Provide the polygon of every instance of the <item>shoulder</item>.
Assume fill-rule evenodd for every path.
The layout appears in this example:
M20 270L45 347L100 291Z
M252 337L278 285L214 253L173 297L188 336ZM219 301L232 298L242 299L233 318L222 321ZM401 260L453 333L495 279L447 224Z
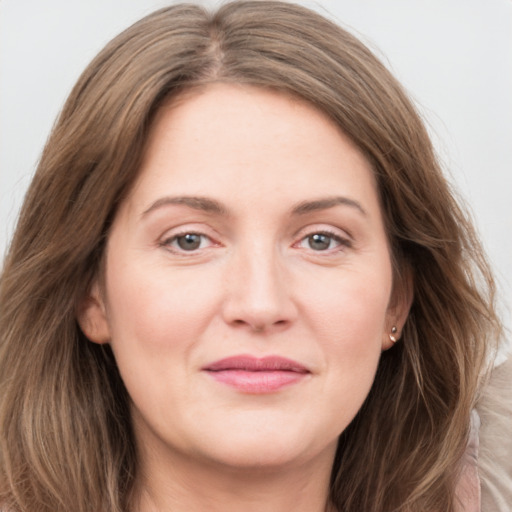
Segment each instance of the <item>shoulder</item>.
M480 433L479 468L482 484L482 511L509 512L512 501L512 438L510 434L512 430L512 356L507 361L495 368L477 406L481 421Z

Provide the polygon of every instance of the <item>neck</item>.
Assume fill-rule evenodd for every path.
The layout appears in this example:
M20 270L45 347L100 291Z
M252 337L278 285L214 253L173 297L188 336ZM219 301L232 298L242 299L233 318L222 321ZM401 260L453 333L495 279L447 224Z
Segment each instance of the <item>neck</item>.
M291 464L287 466L270 468L254 467L234 468L204 460L198 461L186 455L174 454L171 461L160 453L142 456L138 481L135 490L133 512L188 512L192 510L199 512L258 512L265 510L276 512L335 512L328 504L329 481L332 462L331 453L327 453L318 460Z

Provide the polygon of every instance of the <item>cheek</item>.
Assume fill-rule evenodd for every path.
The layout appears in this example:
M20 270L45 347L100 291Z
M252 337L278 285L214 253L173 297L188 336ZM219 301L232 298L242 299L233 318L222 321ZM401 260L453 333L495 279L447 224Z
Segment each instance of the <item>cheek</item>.
M366 349L374 350L376 346L380 349L383 334L385 330L391 291L391 270L386 264L380 264L380 271L362 272L355 270L345 272L341 277L331 276L323 281L317 281L315 286L308 286L309 294L303 294L304 304L304 310L309 311L309 320L325 342L341 351L346 350L365 353Z
M382 339L385 322L385 302L376 297L374 303L368 296L366 301L347 300L339 299L339 309L331 312L330 321L325 328L325 336L320 337L323 342L323 350L327 357L326 364L329 369L328 373L342 386L343 392L363 400L372 384L382 349Z
M135 360L142 352L157 359L164 355L168 358L191 348L200 333L209 322L214 311L214 305L218 299L218 293L210 275L206 276L197 275L192 280L186 272L170 274L163 269L140 262L140 264L125 266L120 265L111 267L107 284L108 296L108 314L114 352L133 352ZM208 281L208 286L201 285Z
M323 398L326 407L332 407L333 421L342 431L353 418L363 403L373 383L382 348L383 337L385 333L389 299L391 291L391 271L387 272L388 266L383 266L384 272L369 276L366 272L364 278L354 272L350 277L338 280L336 287L326 282L321 290L317 289L307 307L309 314L307 318L310 330L315 332L324 357L323 361L326 378ZM339 407L331 406L339 403Z
M186 384L202 334L211 318L217 294L213 293L214 287L201 286L202 275L196 281L178 273L172 277L153 266L141 263L137 265L111 267L108 285L108 313L111 330L111 345L120 372L135 408L141 411L144 418L167 418L168 428L179 430L180 425L175 423L175 418L168 418L168 409L176 407L183 402L193 404L196 398Z

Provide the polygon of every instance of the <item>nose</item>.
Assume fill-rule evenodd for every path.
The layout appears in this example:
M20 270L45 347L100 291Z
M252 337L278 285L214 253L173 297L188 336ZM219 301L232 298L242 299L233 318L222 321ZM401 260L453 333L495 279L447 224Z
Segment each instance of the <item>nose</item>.
M223 313L224 321L233 326L247 329L254 332L267 332L285 329L296 319L298 313L296 305L290 292L290 277L285 265L275 250L252 246L252 250L234 256L229 268L227 277L225 281L227 286L223 307Z

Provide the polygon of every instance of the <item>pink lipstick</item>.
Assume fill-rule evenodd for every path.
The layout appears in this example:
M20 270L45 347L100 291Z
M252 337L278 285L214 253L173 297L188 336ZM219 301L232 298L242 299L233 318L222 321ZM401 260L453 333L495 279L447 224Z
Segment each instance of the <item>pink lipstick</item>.
M262 394L275 392L283 388L299 382L309 374L309 370L298 362L278 356L270 356L259 358L248 355L240 355L226 358L207 365L202 370L206 372L217 381L235 388L243 393Z

